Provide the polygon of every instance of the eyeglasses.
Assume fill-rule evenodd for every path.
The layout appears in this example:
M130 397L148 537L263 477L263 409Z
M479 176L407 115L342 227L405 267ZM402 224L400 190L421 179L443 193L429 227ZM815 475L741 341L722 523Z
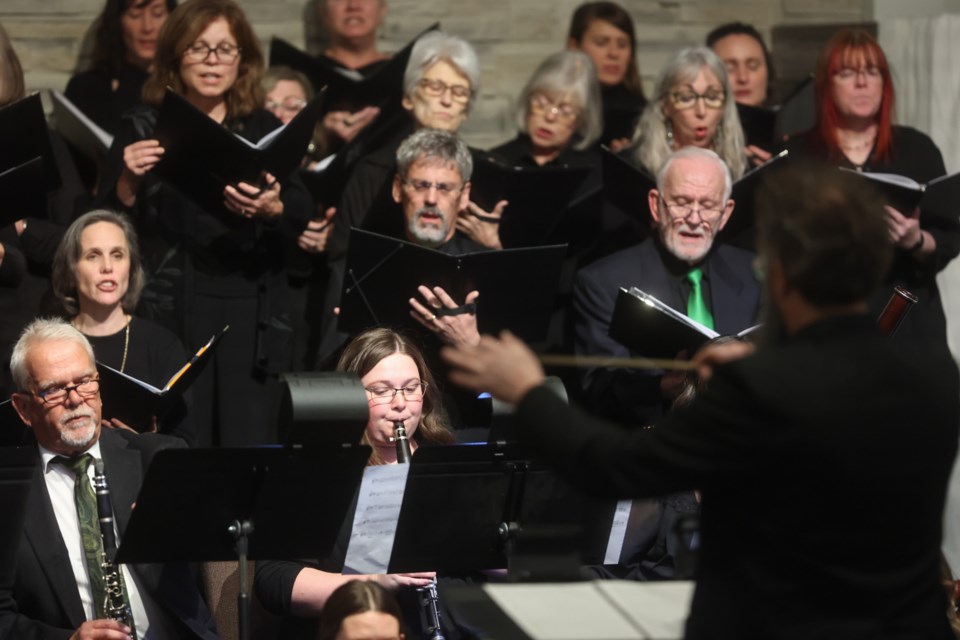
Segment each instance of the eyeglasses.
M73 384L49 388L33 394L45 404L50 405L54 405L62 403L67 397L71 391L76 391L79 396L86 398L93 397L98 393L100 386L100 382L99 377Z
M462 185L443 182L433 182L425 180L415 180L403 179L402 183L418 194L426 194L431 188L435 188L438 193L443 196L448 197L452 196L462 189Z
M857 69L846 67L840 69L835 72L835 77L842 82L851 82L857 79L862 74L865 79L872 80L882 79L882 75L881 71L878 67L872 66Z
M441 97L449 90L453 100L459 103L467 103L473 92L469 86L457 84L453 85L449 85L441 80L424 78L419 81L419 85L427 95L434 97Z
M302 99L293 97L288 97L279 102L267 99L265 103L265 108L270 111L282 111L289 114L297 114L307 105L306 101Z
M186 58L193 62L204 62L212 52L218 61L227 64L235 62L241 52L241 48L230 43L224 42L212 47L202 42L196 42L189 47L185 53Z
M685 219L695 212L704 220L711 221L721 215L725 208L706 207L702 205L696 207L692 204L668 203L661 195L660 199L672 217L676 219Z
M570 122L576 119L580 113L580 109L567 102L556 103L548 97L542 94L537 94L530 98L530 107L532 112L538 115L549 116L554 116L558 119L565 122Z
M712 109L719 109L723 107L725 103L725 93L713 90L709 90L703 94L692 91L680 91L669 93L673 107L679 110L687 110L692 108L696 105L697 101L702 99L706 107Z
M365 389L370 395L370 402L374 404L387 404L392 403L397 393L402 393L403 398L408 402L417 402L422 401L425 392L428 385L426 381L421 380L409 384L400 388L394 388L386 386L380 386L366 387Z

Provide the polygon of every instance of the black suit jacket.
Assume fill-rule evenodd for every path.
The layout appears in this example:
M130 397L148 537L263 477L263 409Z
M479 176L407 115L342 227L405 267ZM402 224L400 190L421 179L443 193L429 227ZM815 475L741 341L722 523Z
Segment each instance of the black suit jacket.
M11 638L66 639L86 620L69 557L60 532L43 476L42 462L36 470L12 586L7 584L0 585L0 631L7 631ZM103 428L100 439L101 452L110 486L115 517L120 531L126 527L149 463L155 453L163 448L184 446L180 439L154 434L139 435ZM196 581L186 565L178 564L158 565L133 565L143 588L150 593L166 614L172 627L178 631L176 638L212 640L218 638L214 620L200 594Z
M696 589L686 638L787 639L951 639L945 614L946 599L937 576L946 485L957 449L960 414L960 377L951 356L938 349L906 351L879 333L868 316L838 317L809 327L780 345L759 350L755 355L717 369L708 389L690 405L664 416L652 430L626 430L579 413L542 388L530 391L516 412L527 444L570 479L594 491L621 497L639 497L695 488L702 490L701 544Z
M619 289L635 286L652 295L673 308L684 312L685 306L670 281L655 240L651 238L639 244L613 254L580 271L575 282L573 300L575 315L575 350L578 355L631 357L629 349L609 336L609 327ZM752 270L753 253L720 244L714 248L706 259L710 273L710 300L716 331L722 335L734 334L756 323L760 303L760 289ZM663 412L658 372L607 368L587 370L583 378L586 404L593 410L609 418L637 425L648 424Z

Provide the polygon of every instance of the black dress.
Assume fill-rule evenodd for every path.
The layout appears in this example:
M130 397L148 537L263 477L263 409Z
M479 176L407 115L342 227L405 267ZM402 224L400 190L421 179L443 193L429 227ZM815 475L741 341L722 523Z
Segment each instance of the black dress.
M936 240L936 250L929 259L918 260L908 250L896 249L892 267L880 290L871 300L871 316L878 317L896 285L904 286L920 299L907 315L895 337L896 341L911 343L936 343L947 349L946 322L936 276L960 251L960 209L952 208L926 207L921 210L919 226ZM910 127L893 126L892 157L889 162L881 162L872 154L862 166L855 166L845 158L835 164L859 171L893 173L909 177L923 184L946 173L942 155L933 141L926 135ZM791 153L826 161L828 157L827 150L819 146L808 132L789 140L787 146ZM911 212L900 212L907 215Z
M129 343L126 328L114 334L106 336L86 336L93 347L97 362L105 364L126 374L160 389L189 359L180 340L168 330L152 322L133 316L129 323ZM182 438L189 446L195 443L196 437L190 419L190 407L192 403L192 392L188 390L158 421L158 432ZM109 407L104 406L103 414L105 420L110 418Z
M231 325L208 366L194 385L194 422L199 445L221 444L229 447L274 442L279 382L274 374L290 368L292 324L289 314L284 252L295 241L311 216L312 202L296 176L279 176L284 212L278 221L260 221L201 209L151 174L146 176L139 189L136 203L130 212L138 228L148 278L139 312L176 333L189 350L195 350L226 325ZM116 183L123 169L123 149L134 142L152 137L158 111L143 105L124 115L105 166L100 193L113 206L122 206L116 196ZM258 110L244 117L230 119L224 126L253 142L279 126L279 121L266 111Z

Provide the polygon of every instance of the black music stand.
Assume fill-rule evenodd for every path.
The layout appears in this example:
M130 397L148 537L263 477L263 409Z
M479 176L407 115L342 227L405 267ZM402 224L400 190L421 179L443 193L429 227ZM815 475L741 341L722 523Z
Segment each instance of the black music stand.
M25 515L35 469L39 462L40 456L35 446L23 447L0 447L0 502L3 506L3 525L0 529L0 584L12 586L21 536L24 526Z
M390 573L432 570L450 572L507 568L511 580L547 579L558 580L579 579L579 565L602 562L616 501L588 498L548 470L535 463L515 444L472 444L418 448L412 460L388 569ZM443 527L431 525L438 515L438 504L443 514Z
M240 592L237 605L241 640L249 638L249 599L246 570L247 559L325 558L330 554L363 472L371 450L367 446L345 443L326 447L265 447L226 449L167 449L154 456L117 554L117 563L189 562L239 559ZM171 540L191 541L187 544L169 544Z

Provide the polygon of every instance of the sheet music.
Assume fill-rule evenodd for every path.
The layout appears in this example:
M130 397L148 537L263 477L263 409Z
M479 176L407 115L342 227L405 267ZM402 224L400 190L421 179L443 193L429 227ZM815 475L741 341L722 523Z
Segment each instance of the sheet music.
M614 513L612 525L605 553L603 564L615 564L619 563L621 555L632 505L632 500L619 500Z
M595 587L628 619L642 631L640 638L655 640L677 640L684 637L684 629L694 591L695 583L691 581L677 581L643 582L610 580L612 581L594 581Z
M643 291L636 287L630 287L629 293L637 297L647 304L657 309L663 313L701 333L709 339L717 338L720 334L667 305L655 297Z
M602 638L606 640L636 640L642 637L634 626L624 617L618 614L612 603L597 590L594 583L487 584L483 587L488 596L531 638L538 640L582 640L586 638Z
M344 566L343 574L366 574L387 573L410 465L406 464L368 466L364 471Z

